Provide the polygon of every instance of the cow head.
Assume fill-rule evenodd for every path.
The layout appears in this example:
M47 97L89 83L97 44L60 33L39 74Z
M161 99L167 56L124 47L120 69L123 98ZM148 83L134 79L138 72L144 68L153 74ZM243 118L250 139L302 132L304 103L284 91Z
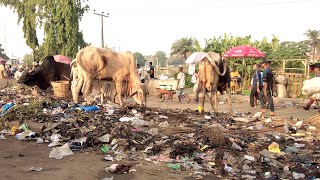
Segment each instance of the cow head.
M142 83L139 83L137 86L137 90L135 94L134 92L133 98L139 105L146 106L147 101L146 99L147 93L148 95L148 90L146 84Z
M35 85L39 87L40 89L45 90L51 85L44 82L46 81L42 78L42 77L38 72L34 70L35 71L27 72L29 71L25 71L17 82L17 83L24 84L28 86L35 86Z

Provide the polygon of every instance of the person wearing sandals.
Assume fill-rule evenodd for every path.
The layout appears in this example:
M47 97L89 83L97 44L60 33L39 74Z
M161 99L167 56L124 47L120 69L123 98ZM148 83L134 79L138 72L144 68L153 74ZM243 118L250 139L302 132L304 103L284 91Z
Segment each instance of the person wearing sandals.
M263 74L263 85L262 89L260 93L260 97L261 111L264 115L266 110L265 104L265 100L267 100L269 104L271 112L270 113L271 116L275 116L275 112L273 98L272 93L273 95L273 76L272 71L270 67L271 65L271 61L266 59L263 59L262 64L263 69L264 67Z

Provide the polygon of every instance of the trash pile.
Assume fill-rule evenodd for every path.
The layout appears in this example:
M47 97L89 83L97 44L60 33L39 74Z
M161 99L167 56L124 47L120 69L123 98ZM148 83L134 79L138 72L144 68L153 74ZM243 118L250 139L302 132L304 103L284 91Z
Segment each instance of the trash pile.
M319 122L320 116L316 116L312 120L302 121L295 119L273 118L261 118L261 114L249 114L236 113L232 116L222 113L199 112L194 110L175 110L141 107L130 105L123 109L114 104L107 103L100 106L85 106L65 101L54 100L38 91L38 97L28 100L23 96L19 96L19 90L12 90L11 94L6 91L2 92L5 96L12 96L15 101L10 103L9 99L3 100L0 135L0 141L5 140L6 136L13 135L19 140L28 140L40 143L47 143L52 150L49 155L50 158L60 159L82 151L97 151L104 156L104 161L114 161L114 164L105 169L110 173L128 173L134 171L134 162L145 161L152 163L164 163L171 172L180 171L191 171L193 177L199 179L211 174L233 178L246 179L277 179L281 178L292 179L313 179L320 178L319 160L320 145ZM31 122L42 123L41 131L35 132L27 125ZM19 121L19 126L8 127L5 122ZM129 163L120 163L124 161Z

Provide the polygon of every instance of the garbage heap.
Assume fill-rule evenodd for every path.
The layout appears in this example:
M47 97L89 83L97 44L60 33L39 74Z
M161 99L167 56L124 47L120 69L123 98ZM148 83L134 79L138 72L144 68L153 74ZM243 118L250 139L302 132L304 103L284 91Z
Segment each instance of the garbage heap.
M194 178L201 178L213 174L230 178L251 179L261 178L268 179L286 178L291 179L315 179L320 177L319 165L320 147L319 140L320 116L304 121L282 118L269 118L261 119L260 114L246 114L238 113L234 115L206 112L201 114L193 110L176 110L131 106L123 109L114 104L106 104L99 106L84 106L66 101L52 99L41 91L26 89L26 87L17 87L1 91L3 109L1 119L2 129L0 129L1 138L5 140L5 136L14 135L17 139L35 141L39 143L46 143L53 149L48 156L52 158L61 159L66 156L85 151L97 151L104 155L105 161L130 162L147 161L151 163L163 162L167 166L174 171L191 171ZM133 165L117 164L117 166L109 167L109 171L116 173L128 172ZM36 123L42 125L41 129L35 130L27 125ZM10 122L17 122L15 126L9 126ZM13 103L11 107L7 103ZM4 108L7 104L9 108Z

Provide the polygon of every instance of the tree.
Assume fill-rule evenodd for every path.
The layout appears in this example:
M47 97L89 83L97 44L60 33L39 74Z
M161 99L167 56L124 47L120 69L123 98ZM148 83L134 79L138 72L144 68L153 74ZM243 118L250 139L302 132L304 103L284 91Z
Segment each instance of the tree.
M33 0L0 0L0 4L13 9L18 15L18 23L22 23L22 27L26 43L33 51L33 53L38 60L48 55L62 54L70 57L74 57L80 48L87 46L83 39L83 35L81 31L79 31L79 22L84 14L88 9L87 5L82 5L88 0L57 0L53 1ZM40 46L37 35L37 29L42 27L44 28L44 42Z
M134 56L137 63L138 64L140 64L140 66L144 66L145 65L145 61L146 61L144 56L140 53L138 52L136 52L132 55Z
M23 58L23 63L28 65L32 65L33 59L34 59L32 55L30 54L25 54Z
M157 51L154 56L154 58L157 62L157 65L160 67L162 67L168 64L167 63L166 53L162 51Z
M191 37L190 38L186 37L180 39L175 41L172 45L171 50L172 50L171 55L173 55L182 56L185 61L187 58L187 53L190 52L194 52L196 51L195 44L195 39Z
M308 29L305 33L305 35L309 38L310 46L311 44L311 49L313 53L312 54L312 59L314 63L315 61L316 50L320 44L320 31L318 30L312 30Z
M0 44L0 57L6 60L10 59L9 58L4 52L4 49L2 48L2 44Z

